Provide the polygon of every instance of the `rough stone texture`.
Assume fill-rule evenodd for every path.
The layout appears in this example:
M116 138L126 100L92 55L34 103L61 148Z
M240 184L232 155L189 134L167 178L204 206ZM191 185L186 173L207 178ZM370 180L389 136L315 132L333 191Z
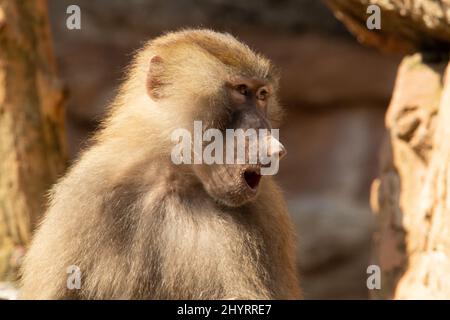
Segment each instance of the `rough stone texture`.
M381 56L376 52L358 45L322 2L315 0L287 0L283 1L259 0L244 1L234 0L197 1L99 0L49 0L55 41L55 49L63 77L69 92L67 121L71 156L75 157L87 136L94 129L123 74L123 68L129 61L132 53L142 42L165 31L183 27L202 26L231 32L257 50L271 57L280 68L282 73L281 94L287 109L287 115L280 132L289 154L283 161L278 178L285 190L301 241L299 270L306 298L367 298L366 269L369 262L371 233L374 226L368 202L370 185L378 170L378 149L384 133L384 112L390 98L399 57ZM70 31L65 28L65 9L70 4L79 4L82 12L82 31Z
M450 130L450 81L446 59L442 61L430 61L422 55L416 54L404 59L399 69L393 96L386 119L390 135L385 148L381 177L373 183L373 206L379 217L380 225L376 239L379 262L383 271L383 285L379 296L384 298L413 299L450 299Z
M383 298L412 299L450 299L450 293L450 166L450 77L449 66L450 20L450 2L446 0L412 0L408 1L386 0L326 0L336 15L361 41L383 50L422 51L404 59L399 69L393 95L386 118L386 123L389 133L382 152L382 164L380 178L375 180L372 187L372 207L378 215L378 230L375 237L377 259L382 268L382 289L375 296ZM382 18L382 29L369 31L364 24L367 18L366 9L369 4L380 5Z
M64 113L62 105L63 101L62 87L57 78L55 60L52 51L46 1L41 0L20 2L5 0L0 0L0 280L12 280L16 278L16 274L24 248L30 241L33 228L44 211L45 194L53 183L65 168L65 144L62 138Z
M410 0L406 1L402 0L326 0L337 16L361 42L379 47L388 50L413 51L419 49L448 46L450 43L450 1L446 0ZM381 30L369 30L366 26L366 21L368 17L367 7L372 4L378 5L381 10Z

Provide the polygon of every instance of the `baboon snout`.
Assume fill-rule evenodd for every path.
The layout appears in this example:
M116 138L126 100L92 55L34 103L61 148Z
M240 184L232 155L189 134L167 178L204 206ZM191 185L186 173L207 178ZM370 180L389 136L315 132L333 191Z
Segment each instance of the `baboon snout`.
M270 157L278 157L278 159L282 159L287 153L286 149L282 143L277 139L271 135L268 135L266 139L267 149L267 155Z

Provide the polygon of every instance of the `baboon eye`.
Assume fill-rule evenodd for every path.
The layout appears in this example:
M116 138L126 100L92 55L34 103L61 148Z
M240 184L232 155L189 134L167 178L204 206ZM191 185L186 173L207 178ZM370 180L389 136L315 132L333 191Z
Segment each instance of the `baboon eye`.
M268 97L269 93L266 89L261 89L258 93L257 95L257 99L260 100L265 101Z
M245 96L248 96L250 92L249 93L249 88L244 84L239 84L241 85L236 86L236 90L241 94Z

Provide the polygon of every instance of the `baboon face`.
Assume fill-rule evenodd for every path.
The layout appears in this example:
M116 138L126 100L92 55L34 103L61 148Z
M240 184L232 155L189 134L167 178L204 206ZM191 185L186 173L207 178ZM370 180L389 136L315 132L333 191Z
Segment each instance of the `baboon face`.
M201 181L209 195L218 201L228 206L237 207L257 197L260 184L263 178L261 170L272 166L272 161L277 161L286 154L284 146L271 134L271 126L267 115L274 92L273 86L267 80L237 76L224 82L223 90L225 98L226 115L221 115L221 119L212 123L221 123L223 128L219 128L223 134L223 163L193 165L193 170ZM261 161L264 156L266 161Z
M166 42L150 59L150 68L147 80L147 91L152 100L156 101L174 129L182 127L190 131L195 146L196 136L192 130L194 121L202 121L202 134L200 138L203 147L200 153L210 144L220 139L220 149L213 152L222 154L222 161L191 162L192 169L210 196L225 205L236 207L256 198L263 175L275 174L278 168L278 160L286 153L277 136L272 132L271 121L277 120L279 108L276 95L277 79L276 73L267 60L254 53L247 47L228 36L219 41L208 37L206 41L198 41L193 38L191 44L178 44L170 50ZM221 133L220 137L215 136L205 141L204 135L210 128ZM195 148L189 152L192 158L199 153ZM267 170L275 166L276 170L271 173Z

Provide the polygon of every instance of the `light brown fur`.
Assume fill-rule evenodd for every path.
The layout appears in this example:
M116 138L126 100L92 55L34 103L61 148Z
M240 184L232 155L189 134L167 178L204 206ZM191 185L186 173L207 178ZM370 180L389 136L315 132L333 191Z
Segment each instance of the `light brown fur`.
M95 137L92 144L51 192L49 208L34 238L23 265L21 297L28 299L291 299L299 297L295 260L293 231L281 192L269 176L263 178L257 198L233 208L212 199L189 166L176 166L170 160L170 132L175 128L192 126L193 119L200 119L212 126L219 126L224 99L219 89L224 72L238 72L243 75L268 79L276 86L276 79L269 61L255 54L247 47L228 35L205 30L187 30L169 34L149 42L138 54L102 128ZM165 64L160 78L162 85L156 89L157 102L150 99L146 87L150 58L156 55L162 57ZM82 273L81 290L69 290L66 285L67 275L66 270L69 265L77 265ZM274 99L269 115L274 119L280 111Z

